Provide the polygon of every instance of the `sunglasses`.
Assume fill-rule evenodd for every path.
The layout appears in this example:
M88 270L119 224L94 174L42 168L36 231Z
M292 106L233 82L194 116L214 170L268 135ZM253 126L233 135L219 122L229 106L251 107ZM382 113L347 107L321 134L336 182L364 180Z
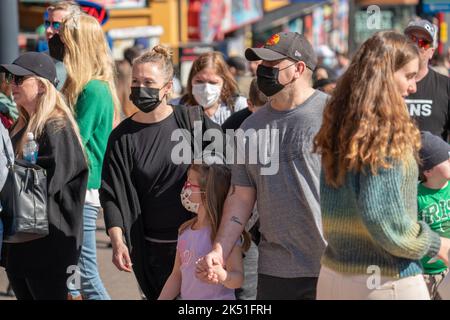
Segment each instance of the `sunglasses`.
M27 76L20 76L14 75L10 73L7 73L5 78L7 83L12 85L13 81L15 85L19 86L23 84L24 80L28 79L27 78Z
M55 22L57 21L51 22L49 20L45 20L44 23L46 29L50 27L51 25L54 30L59 30L61 26L62 23L60 22Z
M426 39L417 37L413 35L409 35L409 39L413 42L416 43L419 48L428 49L432 46L432 42Z

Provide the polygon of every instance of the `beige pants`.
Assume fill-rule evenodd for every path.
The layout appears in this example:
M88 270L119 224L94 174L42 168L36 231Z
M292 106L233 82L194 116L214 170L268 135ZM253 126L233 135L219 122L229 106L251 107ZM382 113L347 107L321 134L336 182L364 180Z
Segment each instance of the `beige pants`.
M375 275L371 274L365 275L349 275L336 272L326 267L322 266L318 280L317 291L317 300L430 300L430 296L426 284L422 275L398 279L380 276L379 279L374 279Z

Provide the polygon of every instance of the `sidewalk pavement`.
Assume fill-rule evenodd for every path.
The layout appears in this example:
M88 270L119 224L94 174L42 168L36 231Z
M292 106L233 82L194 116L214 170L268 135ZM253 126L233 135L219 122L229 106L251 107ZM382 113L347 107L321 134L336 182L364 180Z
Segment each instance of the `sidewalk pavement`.
M100 215L97 224L97 259L99 267L100 275L107 290L113 300L140 300L141 296L134 274L119 271L112 263L112 249L108 247L109 241L109 237L105 234L103 219ZM8 283L4 268L0 268L0 300L15 300L15 298L6 296L5 295Z

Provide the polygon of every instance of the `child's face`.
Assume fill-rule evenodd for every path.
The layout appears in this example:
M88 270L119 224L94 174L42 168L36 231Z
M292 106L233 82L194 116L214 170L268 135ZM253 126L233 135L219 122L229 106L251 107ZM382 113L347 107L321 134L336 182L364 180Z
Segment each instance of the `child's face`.
M434 177L443 179L450 180L450 159L447 160L437 165L427 172L424 174L428 177Z
M200 192L205 190L201 190L199 186L200 186L200 178L199 174L195 171L193 170L189 170L187 176L187 180L189 187L192 191L192 193L189 199L190 201L201 204L202 206L202 199L201 194Z
M253 113L259 110L263 106L258 106L254 105L252 101L249 99L247 99L247 104L250 112L251 111Z

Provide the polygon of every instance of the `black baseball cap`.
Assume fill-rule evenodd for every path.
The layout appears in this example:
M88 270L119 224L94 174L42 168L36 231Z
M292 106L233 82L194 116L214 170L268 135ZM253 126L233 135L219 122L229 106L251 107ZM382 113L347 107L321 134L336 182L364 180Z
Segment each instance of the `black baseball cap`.
M282 32L273 35L268 39L262 48L248 48L245 52L245 57L250 61L263 60L270 61L274 61L282 59L289 58L295 61L303 61L309 69L314 70L317 64L317 57L309 41L302 35L296 32Z
M415 20L411 21L405 29L404 31L405 35L407 35L417 30L425 32L429 37L432 42L434 47L436 46L437 40L437 30L435 26L430 22L424 19L420 19L422 20Z
M441 137L434 135L427 131L421 132L422 147L419 153L421 160L420 171L422 172L428 170L430 170L437 165L443 162L448 160L450 157L450 145L441 138Z
M38 76L44 78L48 80L56 87L58 81L56 75L56 68L52 58L48 55L44 53L38 52L27 52L22 54L11 64L0 64L0 70L8 72L14 75L21 76L29 76L33 75Z
M240 71L244 71L244 73L247 69L247 62L243 57L239 56L231 56L233 57L229 57L226 61L229 67L233 67Z

